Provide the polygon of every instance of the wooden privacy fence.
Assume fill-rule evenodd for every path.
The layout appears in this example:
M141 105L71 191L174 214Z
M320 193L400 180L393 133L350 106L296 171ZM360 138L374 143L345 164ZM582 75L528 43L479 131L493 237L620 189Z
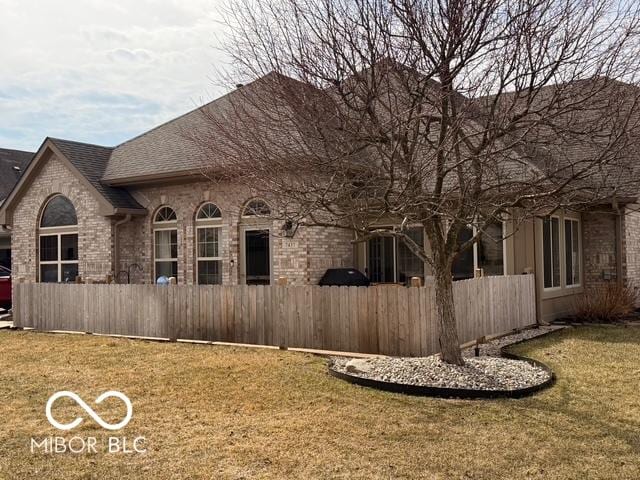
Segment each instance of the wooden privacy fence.
M286 286L182 286L61 284L25 283L14 286L14 324L19 327L32 327L39 330L61 330L123 335L242 343L409 356L429 355L438 351L438 330L433 286L407 288L396 286L354 287ZM457 282L453 285L460 339L463 343L487 335L502 333L536 323L533 274L482 278Z

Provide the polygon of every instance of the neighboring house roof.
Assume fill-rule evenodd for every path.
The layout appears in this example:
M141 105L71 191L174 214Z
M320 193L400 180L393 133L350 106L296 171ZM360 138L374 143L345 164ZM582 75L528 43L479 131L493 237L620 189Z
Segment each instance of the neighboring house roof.
M50 138L51 141L60 151L114 208L139 209L144 209L132 196L126 189L106 185L101 182L113 150L112 148L60 139Z
M4 200L9 194L33 157L35 153L31 152L0 148L0 202Z

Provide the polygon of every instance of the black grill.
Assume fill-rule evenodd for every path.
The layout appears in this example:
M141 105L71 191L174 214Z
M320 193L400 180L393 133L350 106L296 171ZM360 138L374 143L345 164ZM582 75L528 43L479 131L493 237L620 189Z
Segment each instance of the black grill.
M370 286L370 280L362 273L356 269L350 268L332 268L327 270L319 282L319 286Z

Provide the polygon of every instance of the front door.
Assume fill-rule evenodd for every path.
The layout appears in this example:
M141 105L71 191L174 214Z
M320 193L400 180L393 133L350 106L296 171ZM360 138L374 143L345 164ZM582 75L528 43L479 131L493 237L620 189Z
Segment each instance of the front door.
M270 267L270 245L269 230L245 230L244 235L244 261L246 285L269 285L271 276Z

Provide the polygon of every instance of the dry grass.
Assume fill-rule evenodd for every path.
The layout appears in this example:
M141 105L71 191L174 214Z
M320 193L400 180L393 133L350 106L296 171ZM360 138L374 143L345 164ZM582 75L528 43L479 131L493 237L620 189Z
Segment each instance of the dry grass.
M636 479L640 470L640 396L638 392L640 345L640 328L590 328L569 330L519 346L518 350L548 363L560 377L555 387L528 399L489 401L459 401L409 397L356 387L328 376L322 358L289 352L134 341L85 336L0 332L0 478L192 479L207 478L389 478L480 479L597 478ZM43 412L47 397L61 389L73 390L88 401L109 388L123 391L134 401L134 419L121 433L128 436L145 435L148 443L148 454L47 455L29 452L30 438L59 434L48 423ZM89 419L73 434L100 437L108 436ZM83 411L71 403L55 410L61 420L70 420ZM114 418L119 404L95 406L102 416Z

